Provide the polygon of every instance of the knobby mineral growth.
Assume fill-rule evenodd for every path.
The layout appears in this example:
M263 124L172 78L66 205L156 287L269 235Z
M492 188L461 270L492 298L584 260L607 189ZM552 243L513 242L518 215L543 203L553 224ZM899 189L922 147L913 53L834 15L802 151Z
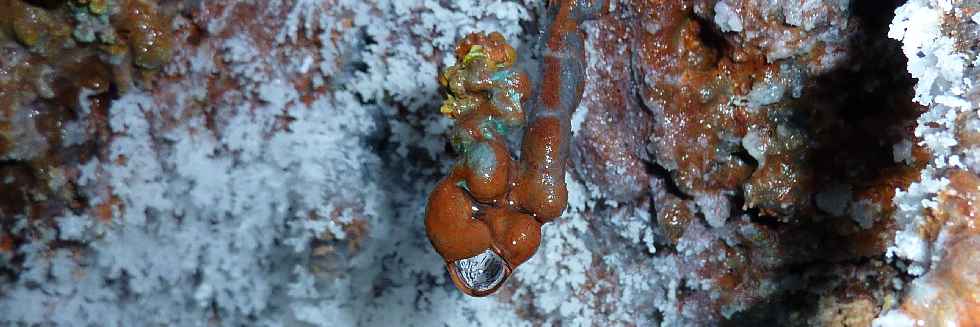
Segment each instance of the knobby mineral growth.
M273 325L286 321L316 325L475 325L801 326L975 326L980 320L977 252L980 248L980 148L977 73L979 9L962 0L811 1L703 0L621 0L596 20L581 23L587 56L581 103L572 116L567 167L568 211L542 231L535 255L497 291L499 301L470 301L445 288L445 269L416 229L435 181L433 166L445 158L444 123L430 107L438 99L437 67L468 30L497 30L516 44L522 35L542 35L521 23L550 21L548 10L529 8L546 1L463 2L283 1L255 2L196 1L0 0L0 311L0 325ZM507 255L490 246L454 264L462 280L484 289L504 282ZM502 108L519 104L523 127L541 99L519 91L522 101L508 103L508 86L455 93L447 114L473 103L462 94L476 94ZM513 194L521 164L517 128L505 130L508 142L473 148L511 159L501 186ZM476 186L455 193L481 218L521 213L534 215L516 206L481 205ZM494 56L491 45L459 55ZM518 235L526 230L487 223L488 234L508 228ZM540 90L538 74L531 74L528 90Z
M150 81L173 57L174 43L168 15L160 11L156 2L142 0L104 1L87 0L49 1L0 0L0 164L0 217L0 254L33 241L28 233L14 231L19 220L10 217L29 217L34 220L53 222L53 217L68 209L78 212L90 212L104 222L110 220L112 203L119 201L107 195L106 205L87 205L77 183L79 172L74 166L94 159L110 161L104 147L111 137L109 114L110 101L135 87L152 88Z
M547 18L542 25L544 48L541 79L534 97L527 99L530 92L527 75L513 69L516 53L499 34L471 34L460 42L455 53L458 63L446 70L439 82L450 91L441 111L457 121L450 141L462 158L432 192L426 212L426 229L433 246L446 262L452 280L465 294L483 296L493 293L519 265L531 257L540 245L541 225L559 217L567 204L567 191L564 178L569 149L571 112L578 106L582 96L585 65L584 42L578 26L581 21L599 12L603 3L581 4L574 1L563 1L549 7ZM505 135L523 128L527 121L520 161L515 161L507 147ZM521 105L526 100L531 109L526 114Z

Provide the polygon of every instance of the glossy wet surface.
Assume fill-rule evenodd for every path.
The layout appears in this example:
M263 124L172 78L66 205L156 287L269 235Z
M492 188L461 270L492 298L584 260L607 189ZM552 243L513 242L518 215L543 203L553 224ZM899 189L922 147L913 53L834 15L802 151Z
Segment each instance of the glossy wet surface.
M453 272L462 284L457 286L464 286L470 291L477 293L487 292L496 289L504 281L507 274L504 260L494 253L492 250L488 249L482 253L470 258L463 259L452 263Z

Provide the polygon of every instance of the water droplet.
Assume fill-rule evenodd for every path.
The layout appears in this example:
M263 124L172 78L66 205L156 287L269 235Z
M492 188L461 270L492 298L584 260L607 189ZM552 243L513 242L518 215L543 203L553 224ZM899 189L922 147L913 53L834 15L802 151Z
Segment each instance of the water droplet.
M483 296L491 293L497 289L503 282L509 273L509 271L504 260L488 248L487 250L475 256L468 258L459 260L449 264L450 274L455 276L454 281L461 290L468 294L476 296Z

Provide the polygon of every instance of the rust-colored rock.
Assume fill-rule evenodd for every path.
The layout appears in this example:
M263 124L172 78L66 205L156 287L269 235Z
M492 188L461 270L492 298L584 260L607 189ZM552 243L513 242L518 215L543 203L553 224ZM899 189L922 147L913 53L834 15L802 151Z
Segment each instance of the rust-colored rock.
M474 217L473 203L463 189L454 184L460 179L456 175L455 178L447 178L440 182L432 193L432 197L439 199L439 201L430 201L426 211L426 226L427 234L435 249L442 255L445 260L450 262L474 256L490 247L490 234L486 224Z

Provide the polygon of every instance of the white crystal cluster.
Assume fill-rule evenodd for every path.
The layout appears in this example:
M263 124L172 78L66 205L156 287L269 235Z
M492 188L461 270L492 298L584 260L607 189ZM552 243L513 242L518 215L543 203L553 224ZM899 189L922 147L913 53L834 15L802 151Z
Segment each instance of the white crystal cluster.
M735 234L759 233L747 225L736 231L715 198L696 199L710 226L693 223L673 249L660 250L649 202L617 203L603 200L603 191L567 175L570 207L562 218L543 227L541 248L494 297L470 299L456 290L425 236L422 217L428 193L446 169L445 136L450 122L438 116L437 70L452 63L454 42L471 31L499 31L518 47L530 37L523 29L540 5L512 1L276 0L266 1L193 2L195 15L172 20L181 45L157 86L148 90L133 89L111 104L108 158L79 164L79 184L89 207L108 208L108 221L87 212L64 211L52 228L20 216L15 231L40 231L16 251L19 270L14 277L0 276L0 325L115 326L372 326L691 325L705 317L694 301L678 305L681 293L716 288L694 271L705 264L699 255ZM914 131L935 157L918 183L896 193L897 221L902 228L888 254L908 264L908 272L919 276L928 270L937 250L915 231L923 222L923 210L935 205L935 195L947 184L940 173L950 166L976 170L978 151L956 148L954 117L978 108L963 97L973 86L966 67L972 66L940 28L942 16L956 10L948 1L911 0L899 9L889 36L902 41L912 77L918 79L915 100L930 107ZM771 61L808 52L818 38L842 48L840 34L847 23L812 14L820 9L844 15L849 1L801 1L799 5L763 6L784 19L769 26L748 26L749 15L732 1L724 0L715 4L714 22L723 31L762 37L768 29L788 28L815 31L813 39L794 34L764 42ZM881 209L871 203L848 203L837 195L852 192L843 184L816 198L818 207L836 214L851 213L861 226L870 226ZM773 80L754 86L748 102L760 107L797 92L799 80ZM880 326L902 326L911 320L894 310L876 320ZM752 156L761 157L764 150L753 133L741 140ZM911 143L895 147L895 160L911 162ZM839 59L831 47L815 72L827 69ZM205 35L198 45L184 42L196 27ZM722 310L727 317L748 305L735 302ZM579 107L574 126L581 126L589 109ZM0 253L0 268L14 263L14 257ZM663 180L654 180L653 193L666 192Z
M930 223L926 217L926 211L939 208L937 194L946 190L950 183L944 173L953 169L966 170L974 174L980 173L972 158L980 157L980 149L960 146L957 136L965 127L970 133L978 130L976 124L958 124L957 120L965 117L969 122L980 118L976 98L976 67L980 66L980 62L970 62L968 53L956 47L957 36L948 31L947 19L958 20L964 16L964 3L957 1L911 0L896 10L896 15L890 27L888 36L902 42L902 49L908 60L908 73L917 80L914 101L929 108L918 118L915 136L922 140L918 143L930 152L932 159L921 173L920 180L904 190L897 190L894 200L897 210L895 217L900 229L886 255L900 260L899 265L907 265L907 272L914 276L926 275L915 279L907 289L905 301L911 303L928 303L938 294L927 273L938 267L945 256L945 231L941 229L939 239L931 240L922 235L922 227ZM885 312L874 322L874 326L918 326L925 322L909 316L899 308ZM896 147L895 161L906 161L911 144ZM946 321L946 325L956 325L955 315ZM974 24L980 23L978 19L972 19ZM935 315L946 314L935 310Z

